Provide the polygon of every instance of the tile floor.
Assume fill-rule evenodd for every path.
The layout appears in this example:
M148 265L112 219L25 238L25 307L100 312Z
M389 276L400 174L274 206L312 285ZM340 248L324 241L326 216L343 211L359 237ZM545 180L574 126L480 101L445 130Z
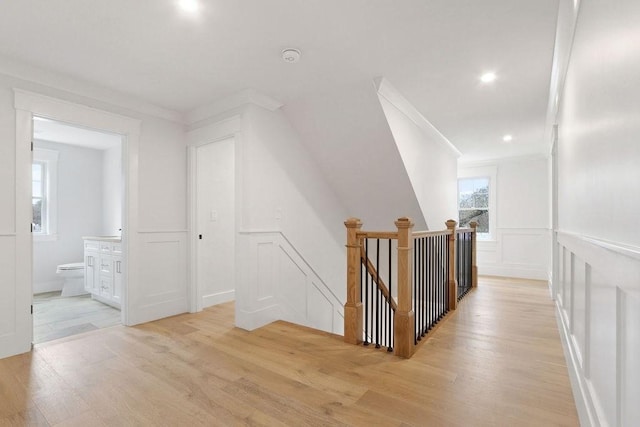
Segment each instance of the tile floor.
M121 311L92 299L90 295L70 297L60 297L61 291L33 295L34 307L34 343L40 343L88 331L121 324Z

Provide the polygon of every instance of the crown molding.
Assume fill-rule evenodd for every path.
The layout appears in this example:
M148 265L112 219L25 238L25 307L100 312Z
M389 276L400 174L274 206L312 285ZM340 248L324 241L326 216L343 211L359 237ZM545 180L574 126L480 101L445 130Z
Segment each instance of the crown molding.
M135 112L171 121L180 124L184 124L184 119L182 113L163 108L130 95L108 88L70 76L46 70L5 57L0 55L0 74L26 82L44 86L78 96L90 99ZM28 87L29 91L36 92L38 88Z
M226 112L237 109L249 104L257 105L270 111L274 111L282 107L282 103L253 89L245 89L207 105L195 109L187 113L185 117L187 125L197 127L197 123L205 121L213 117L219 116Z

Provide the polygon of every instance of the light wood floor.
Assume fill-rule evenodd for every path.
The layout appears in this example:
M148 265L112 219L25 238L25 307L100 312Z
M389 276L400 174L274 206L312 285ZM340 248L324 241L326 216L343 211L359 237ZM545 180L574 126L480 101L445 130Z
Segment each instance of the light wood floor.
M553 310L546 286L542 283L483 278L478 289L467 295L458 308L410 360L402 360L382 351L345 344L338 337L282 322L278 322L250 333L233 327L233 305L216 306L198 314L186 314L132 328L117 326L39 345L29 354L0 360L0 425L120 426L129 425L189 426L202 425L301 425L408 426L578 425L577 417Z
M61 297L61 291L37 294L33 296L34 311L33 315L34 327L33 343L41 343L89 331L121 324L121 311L91 298L91 294L71 297Z

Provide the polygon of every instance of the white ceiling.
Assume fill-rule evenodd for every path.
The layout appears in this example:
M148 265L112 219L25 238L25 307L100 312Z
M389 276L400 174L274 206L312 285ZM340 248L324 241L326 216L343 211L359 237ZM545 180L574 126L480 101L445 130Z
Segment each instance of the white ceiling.
M206 0L202 0L202 14L192 17L176 11L176 0L22 0L3 2L0 17L0 55L137 96L163 107L184 113L243 89L253 88L283 102L290 111L297 103L307 104L328 93L345 90L381 76L385 77L462 152L465 161L545 152L547 145L543 138L558 6L559 0ZM281 49L294 46L303 52L300 63L286 65L280 57ZM484 71L495 71L499 77L493 85L480 85L478 78ZM509 144L502 143L502 136L509 132L515 139Z
M119 146L122 140L120 135L114 134L83 128L57 121L40 118L35 118L33 127L34 139L52 142L61 143L101 150L105 150L111 148Z

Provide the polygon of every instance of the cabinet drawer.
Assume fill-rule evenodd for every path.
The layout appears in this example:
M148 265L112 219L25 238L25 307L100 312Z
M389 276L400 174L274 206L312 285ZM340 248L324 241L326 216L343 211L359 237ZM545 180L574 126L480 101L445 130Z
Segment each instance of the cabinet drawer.
M100 295L107 297L111 296L112 292L112 284L113 282L111 277L100 276L100 283L99 287Z
M113 243L112 246L112 250L113 254L118 255L120 255L122 252L122 247L121 243Z
M99 266L98 264L99 270L101 275L112 276L113 272L113 261L111 257L109 256L101 255L99 259Z
M100 242L100 252L105 253L111 253L112 249L111 248L111 243L109 242Z
M84 245L85 250L96 251L100 250L99 249L99 242L95 241L86 241L85 240Z

